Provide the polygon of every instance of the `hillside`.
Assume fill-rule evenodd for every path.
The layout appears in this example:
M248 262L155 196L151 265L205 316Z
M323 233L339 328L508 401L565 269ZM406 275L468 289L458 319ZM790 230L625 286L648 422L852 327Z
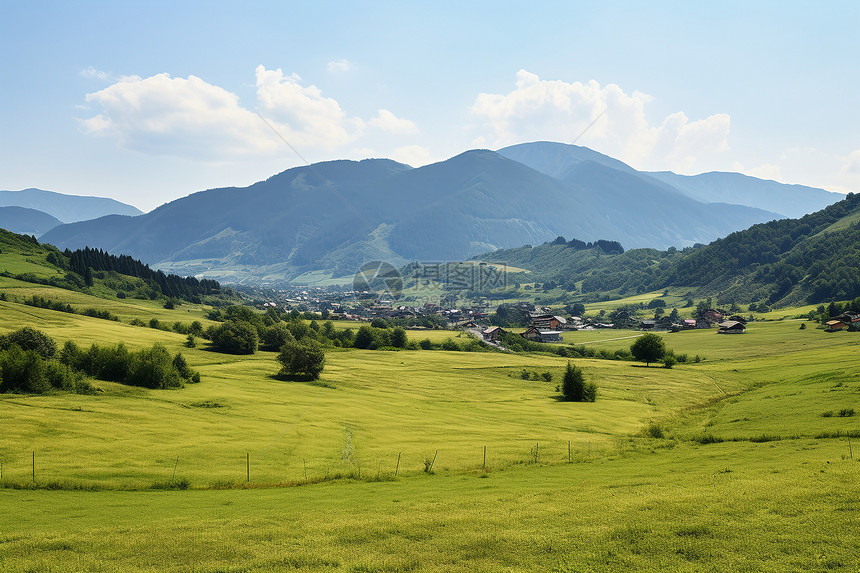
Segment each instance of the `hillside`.
M597 247L582 249L580 241L555 241L543 245L491 252L480 256L480 260L503 263L533 271L533 280L553 282L572 292L603 293L620 296L672 287L690 289L698 296L714 296L725 302L764 302L781 305L851 299L860 295L860 196L851 194L841 201L822 210L797 219L778 220L756 225L705 245L681 250L632 249L620 254L607 253Z
M134 216L142 213L139 209L113 199L100 197L70 195L38 189L31 188L18 191L0 191L0 206L15 206L35 209L46 213L56 218L63 223L68 223L93 219L107 215L116 214Z
M534 142L511 146L498 150L499 154L522 163L550 176L562 180L568 178L583 164L590 162L628 174L628 190L636 190L641 196L650 197L646 189L657 187L668 193L681 194L700 203L742 205L775 213L774 218L788 217L795 218L817 211L841 199L842 195L821 189L798 185L789 185L736 173L714 172L690 176L679 175L668 171L656 172L640 172L620 161L584 147L550 142ZM658 247L656 243L641 246Z
M790 185L768 180L763 180L738 173L713 172L690 176L679 175L671 172L650 172L649 175L673 186L697 201L731 203L770 210L791 218L798 218L821 209L842 199L844 195L801 185Z
M44 212L34 209L15 206L8 206L4 207L0 207L0 228L16 233L38 236L63 223L60 220Z
M473 150L436 164L415 169L389 160L335 161L291 169L246 188L223 188L200 192L174 201L138 217L113 216L57 227L43 238L63 248L95 247L129 254L159 268L185 275L204 275L228 282L267 283L289 280L308 272L324 277L351 277L364 261L384 259L398 266L410 261L464 260L479 252L545 242L559 235L597 237L620 241L627 247L681 247L709 241L755 223L779 217L774 213L742 206L705 205L658 181L623 168L623 164L584 150L587 159L566 170L562 180L491 151Z
M145 300L173 298L200 303L205 299L211 302L220 298L232 299L233 293L227 289L222 289L219 283L210 279L199 280L193 277L183 277L154 270L127 255L111 255L102 251L87 248L73 251L61 251L51 244L41 243L32 236L21 235L0 229L0 276L24 282L84 293L93 296L111 299L122 299L131 298Z

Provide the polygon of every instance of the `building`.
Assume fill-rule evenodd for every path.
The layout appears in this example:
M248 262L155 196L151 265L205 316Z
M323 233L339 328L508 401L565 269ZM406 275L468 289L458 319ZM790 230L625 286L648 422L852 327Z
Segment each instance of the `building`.
M746 325L739 321L726 321L719 323L719 327L718 334L736 334L745 333Z
M559 330L565 326L567 322L563 317L549 314L543 314L539 315L531 315L530 326L544 330Z
M485 340L492 342L497 342L502 334L506 332L500 327L496 326L492 326L482 331L482 335Z
M826 322L826 326L825 330L828 332L834 332L842 330L849 326L841 320L835 319Z
M541 330L535 327L530 327L520 335L529 340L537 342L562 342L562 332L555 330Z

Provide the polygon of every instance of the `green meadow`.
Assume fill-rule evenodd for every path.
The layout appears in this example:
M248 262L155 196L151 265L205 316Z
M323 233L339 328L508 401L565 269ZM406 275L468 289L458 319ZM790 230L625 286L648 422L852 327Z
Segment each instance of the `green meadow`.
M177 390L149 390L96 381L97 394L0 395L0 571L622 571L858 571L860 556L860 376L857 333L831 333L791 320L752 323L744 335L717 335L714 329L662 334L669 348L705 360L678 364L672 369L614 360L576 360L588 379L599 386L595 404L560 403L556 389L568 360L553 355L486 352L328 350L321 380L310 383L278 381L275 353L234 356L184 346L184 335L128 325L129 319L202 320L204 308L189 304L168 311L152 301L107 300L2 278L0 289L18 300L36 293L81 307L105 308L124 321L112 322L0 301L0 333L32 325L58 340L143 347L157 342L184 355L203 381ZM638 333L631 331L582 331L565 333L565 343L627 349ZM454 331L409 331L414 339L458 337ZM521 370L552 373L552 382L522 380Z

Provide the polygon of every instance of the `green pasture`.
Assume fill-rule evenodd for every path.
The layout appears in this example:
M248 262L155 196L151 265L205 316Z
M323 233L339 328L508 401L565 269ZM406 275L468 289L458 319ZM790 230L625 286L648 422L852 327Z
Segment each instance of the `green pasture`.
M764 443L731 443L630 450L618 459L551 466L534 464L483 473L426 475L374 483L347 481L292 488L164 492L0 491L0 505L6 517L0 536L0 568L9 573L29 571L286 571L571 571L582 572L647 571L819 572L856 571L860 554L858 486L860 464L848 459L845 440L805 440Z
M0 333L29 324L57 339L143 347L158 342L184 355L203 381L178 390L149 390L96 381L97 395L0 395L0 571L479 571L856 571L860 561L860 462L860 447L846 436L860 436L859 334L827 332L794 320L750 323L746 335L718 335L715 329L661 333L670 349L706 359L665 368L615 360L574 360L599 388L597 403L559 403L555 388L568 361L552 355L426 351L329 350L321 380L312 383L277 380L275 353L235 356L184 348L182 335L0 301ZM566 331L565 342L609 349L629 348L639 331ZM553 373L552 383L522 380L521 370ZM456 337L451 331L408 331L414 339ZM173 483L188 484L189 491L152 490ZM102 301L110 305L136 305L139 301ZM133 310L107 309L128 318ZM356 328L361 323L339 322L336 326Z
M129 322L136 318L148 323L153 318L170 325L177 321L188 323L198 320L205 325L214 323L205 318L206 306L183 302L171 310L163 309L164 301L153 301L149 300L105 298L91 294L44 285L26 282L0 276L0 292L4 292L11 301L22 302L36 295L70 305L78 312L90 307L99 310L106 310L119 317L122 322Z

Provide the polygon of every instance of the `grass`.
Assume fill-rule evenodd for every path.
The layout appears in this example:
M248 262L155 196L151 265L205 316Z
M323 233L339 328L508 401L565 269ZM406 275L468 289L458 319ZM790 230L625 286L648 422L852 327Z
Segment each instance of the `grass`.
M274 352L238 357L183 347L183 335L0 302L0 333L29 324L63 340L110 342L122 340L132 348L159 342L184 355L204 380L180 390L153 391L97 381L98 395L0 396L1 515L15 515L0 526L0 569L13 572L38 570L347 571L721 571L855 571L858 564L858 484L860 451L850 451L846 435L860 435L860 418L838 412L860 411L860 380L855 335L835 336L788 321L752 323L746 335L721 337L712 330L662 334L675 352L706 356L705 362L680 364L669 370L623 361L575 360L600 388L597 403L565 404L554 399L566 360L551 356L430 351L329 351L322 379L316 384L277 381ZM564 341L614 350L632 343L623 331L566 332ZM112 313L127 317L141 310L137 301L105 301ZM521 369L553 372L554 382L522 381ZM445 331L410 331L411 336L457 336ZM424 472L425 461L437 455L432 475ZM32 452L36 451L36 481L32 480Z

